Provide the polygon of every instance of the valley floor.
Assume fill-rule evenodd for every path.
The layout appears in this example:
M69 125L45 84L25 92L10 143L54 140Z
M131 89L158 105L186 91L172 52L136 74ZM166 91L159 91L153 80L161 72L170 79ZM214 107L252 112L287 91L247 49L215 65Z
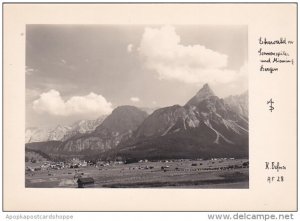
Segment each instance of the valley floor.
M208 189L225 188L231 189L242 188L249 188L249 176L248 159L216 159L214 160L179 160L159 162L141 162L129 164L116 164L96 167L91 166L76 168L66 168L59 170L26 171L25 176L25 186L28 188L77 188L77 181L78 177L91 177L95 180L94 184L85 186L91 188L204 188Z

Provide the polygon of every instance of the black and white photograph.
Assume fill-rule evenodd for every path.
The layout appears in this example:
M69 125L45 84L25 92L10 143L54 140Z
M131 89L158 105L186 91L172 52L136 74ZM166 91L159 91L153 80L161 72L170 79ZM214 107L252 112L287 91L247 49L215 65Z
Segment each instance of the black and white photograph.
M171 24L153 25L149 24L139 25L27 24L25 36L26 49L25 104L25 188L149 188L214 189L249 189L249 124L248 101L248 25L175 25Z

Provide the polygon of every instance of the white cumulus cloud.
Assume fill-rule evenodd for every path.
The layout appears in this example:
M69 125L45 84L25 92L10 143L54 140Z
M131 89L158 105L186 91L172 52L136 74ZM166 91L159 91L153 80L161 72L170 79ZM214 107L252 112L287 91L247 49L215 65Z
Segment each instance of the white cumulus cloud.
M26 76L27 75L31 75L39 70L26 66L25 69Z
M127 47L127 52L130 53L133 51L133 45L131 44L130 43Z
M226 69L228 61L228 56L219 52L211 50L200 44L192 45L182 45L180 37L176 32L174 27L170 26L164 26L160 28L145 28L139 48L139 53L145 60L146 67L155 71L158 75L159 79L178 80L187 83L197 83L212 82L227 83L232 81L239 76L236 71Z
M140 98L136 97L132 97L129 99L133 102L139 102L140 100Z
M58 91L52 89L50 91L40 94L39 98L33 101L33 108L36 112L41 113L47 113L52 115L61 116L81 115L90 114L95 114L99 115L104 114L109 114L112 110L112 104L105 99L102 95L98 95L92 92L85 96L74 96L65 101L63 99Z

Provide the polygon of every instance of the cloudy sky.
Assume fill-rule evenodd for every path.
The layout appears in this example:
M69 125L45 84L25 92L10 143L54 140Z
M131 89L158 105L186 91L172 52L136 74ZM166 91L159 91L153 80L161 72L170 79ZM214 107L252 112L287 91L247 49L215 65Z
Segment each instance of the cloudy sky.
M177 104L183 105L201 88L204 83L208 83L218 96L225 97L231 94L239 94L248 89L247 70L247 51L248 39L247 26L148 26L74 25L28 25L26 32L26 127L38 126L39 127L69 124L80 119L94 119L101 115L110 113L114 107L127 104L142 107L162 107Z

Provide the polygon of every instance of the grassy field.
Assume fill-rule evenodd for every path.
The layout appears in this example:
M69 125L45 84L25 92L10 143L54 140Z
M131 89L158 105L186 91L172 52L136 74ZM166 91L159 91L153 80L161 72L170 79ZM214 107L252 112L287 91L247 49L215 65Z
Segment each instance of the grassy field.
M128 164L112 165L95 167L91 166L74 169L68 168L57 170L26 172L25 177L25 186L31 188L77 188L77 176L94 178L95 184L90 187L97 188L249 188L249 168L244 166L243 163L248 161L248 159L222 160L217 160L186 160L166 162L143 162Z

